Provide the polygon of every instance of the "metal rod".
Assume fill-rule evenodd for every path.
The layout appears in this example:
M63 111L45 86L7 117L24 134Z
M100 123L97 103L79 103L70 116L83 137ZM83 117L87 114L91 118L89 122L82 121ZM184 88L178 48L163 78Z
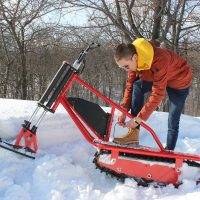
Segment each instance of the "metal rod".
M115 107L113 105L111 111L110 115L110 119L108 127L107 135L106 136L105 141L109 141L111 131L112 127L113 120L115 111Z
M36 123L35 126L38 127L45 115L46 115L47 111L48 110L44 110L43 112Z
M37 107L30 118L29 120L30 124L31 122L38 112L40 108L38 105Z
M177 153L172 151L159 151L159 150L154 148L154 150L148 149L149 148L144 148L142 149L138 147L134 148L126 147L114 146L108 145L110 144L106 144L96 143L94 140L93 144L98 148L106 150L114 150L125 153L128 153L142 155L156 156L159 157L179 159L190 160L200 161L200 156L187 153L188 154L184 153L178 152Z
M155 141L159 147L161 151L165 151L165 150L163 146L155 132L152 130L154 129L152 129L147 125L143 122L142 121L140 125L150 132Z

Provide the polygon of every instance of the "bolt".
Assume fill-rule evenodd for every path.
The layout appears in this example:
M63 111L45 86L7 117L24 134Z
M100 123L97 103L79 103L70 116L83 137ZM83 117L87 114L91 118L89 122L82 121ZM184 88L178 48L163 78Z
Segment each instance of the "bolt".
M122 170L123 169L118 167L117 170L117 171L121 172Z
M116 159L111 159L111 164L114 164L116 161Z
M182 171L178 168L175 170L178 172Z
M149 179L153 177L152 176L151 174L147 174L147 178Z

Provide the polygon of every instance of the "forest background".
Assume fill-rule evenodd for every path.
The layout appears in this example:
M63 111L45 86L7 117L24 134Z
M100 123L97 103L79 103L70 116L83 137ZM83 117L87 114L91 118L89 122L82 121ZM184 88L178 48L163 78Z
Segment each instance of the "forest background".
M127 73L117 67L113 58L113 53L116 46L123 42L127 43L139 37L143 37L154 42L157 46L166 47L174 51L185 58L191 65L193 72L193 83L190 90L190 94L187 99L183 113L195 116L200 116L200 39L200 0L81 0L0 0L0 97L29 100L39 100L45 90L64 59L72 63L76 59L80 52L84 48L93 41L101 44L101 48L95 50L88 54L85 65L85 69L80 77L92 86L117 103L120 103L122 99L126 81ZM70 92L70 96L78 96L105 106L104 102L102 102L94 95L80 86L75 84ZM168 111L168 99L167 96L159 107L159 111Z

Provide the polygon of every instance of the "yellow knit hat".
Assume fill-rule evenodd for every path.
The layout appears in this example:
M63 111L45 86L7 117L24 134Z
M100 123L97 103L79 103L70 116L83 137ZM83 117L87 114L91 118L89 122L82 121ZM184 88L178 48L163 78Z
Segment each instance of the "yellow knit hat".
M138 57L138 63L137 70L139 71L143 70L147 70L150 69L153 61L154 53L153 47L148 41L143 38L139 38L135 40L134 40L132 44L135 46Z

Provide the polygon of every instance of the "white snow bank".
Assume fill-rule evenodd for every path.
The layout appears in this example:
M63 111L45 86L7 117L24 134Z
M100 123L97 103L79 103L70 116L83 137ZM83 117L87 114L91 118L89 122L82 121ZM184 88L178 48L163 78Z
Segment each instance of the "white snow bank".
M61 106L55 114L47 113L38 130L38 135L39 151L36 160L27 159L13 153L0 149L0 200L72 200L76 199L87 200L142 200L153 199L172 200L176 199L181 200L187 200L189 199L198 200L200 195L200 186L195 184L196 177L200 175L199 171L193 170L184 165L183 169L185 173L183 178L184 182L177 190L171 184L163 188L159 188L147 187L149 188L138 187L135 181L127 178L124 184L120 183L116 180L99 172L92 162L96 149L87 143L69 116ZM0 137L7 139L11 141L17 137L24 119L29 119L36 107L37 102L29 101L0 99L0 109L1 113L0 124ZM181 116L180 132L176 150L178 151L194 153L200 155L200 119L184 115ZM164 146L165 146L167 130L167 113L158 112L154 112L146 124L152 127L159 137ZM141 143L145 145L157 147L149 133L143 129L141 131ZM116 125L115 136L127 131Z

